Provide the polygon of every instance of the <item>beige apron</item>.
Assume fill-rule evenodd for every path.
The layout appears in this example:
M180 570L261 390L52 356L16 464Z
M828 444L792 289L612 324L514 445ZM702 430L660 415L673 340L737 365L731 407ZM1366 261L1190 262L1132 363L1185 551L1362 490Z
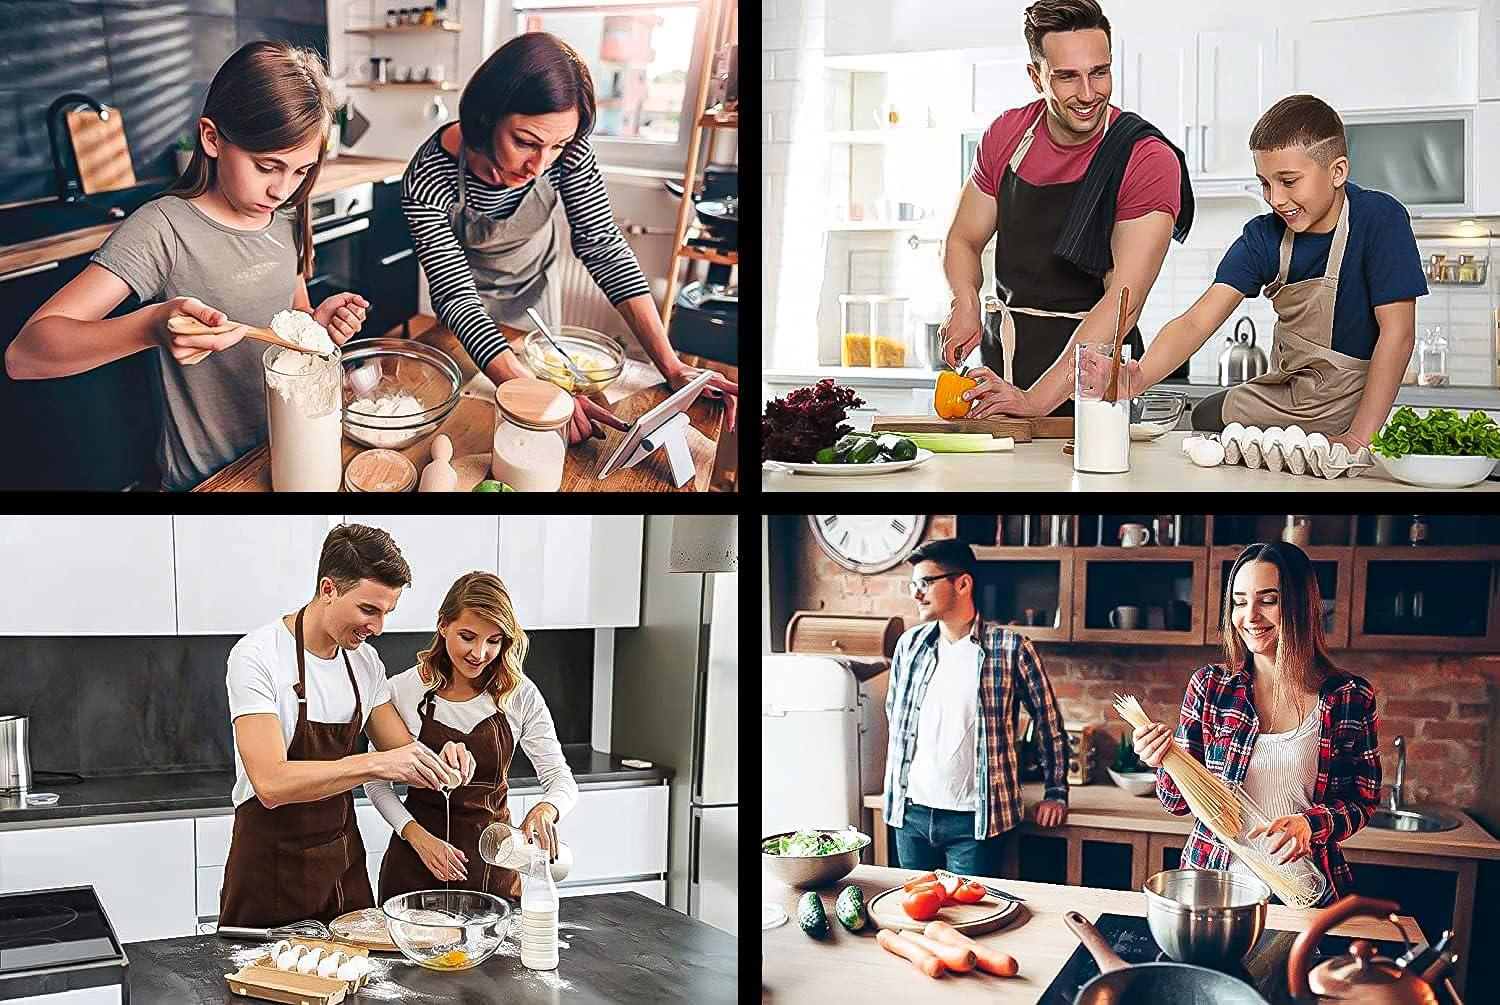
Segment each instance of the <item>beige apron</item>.
M1223 421L1264 427L1298 425L1305 430L1337 435L1346 431L1355 414L1366 380L1370 362L1332 350L1334 312L1339 275L1346 247L1349 227L1349 201L1346 194L1335 231L1324 276L1287 284L1295 232L1288 226L1280 246L1279 272L1275 280L1264 289L1279 317L1273 333L1273 365L1271 371L1226 391L1222 408Z
M1009 383L1014 383L1013 368L1016 338L1016 329L1012 314L1019 313L1037 317L1066 318L1081 321L1087 316L1087 312L1055 312L1009 304L995 296L987 296L982 299L983 310L988 313L998 313L1000 317L1000 328L999 332L1003 357L1003 379ZM1020 166L1033 143L1037 126L1046 119L1045 111L1028 127L1008 164L1010 172L1018 175ZM1110 112L1106 103L1104 124L1101 130L1101 137L1109 128Z

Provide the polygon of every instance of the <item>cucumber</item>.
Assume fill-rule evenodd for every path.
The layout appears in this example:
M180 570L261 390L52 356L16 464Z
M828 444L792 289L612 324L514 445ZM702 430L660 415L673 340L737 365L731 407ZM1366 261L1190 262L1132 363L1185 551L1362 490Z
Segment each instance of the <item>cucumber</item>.
M816 892L809 891L800 898L797 908L797 922L805 933L818 939L828 934L829 928L826 913Z
M816 451L815 460L818 463L835 463L837 459L836 452L833 447L826 447Z
M881 450L888 460L895 461L911 460L916 457L917 449L913 441L903 436L891 434L883 434L878 439Z
M865 926L867 917L862 891L858 886L847 886L838 895L835 906L835 914L840 923L850 932L857 932Z
M848 463L861 464L875 462L880 452L880 444L874 439L867 439L861 441L848 452Z

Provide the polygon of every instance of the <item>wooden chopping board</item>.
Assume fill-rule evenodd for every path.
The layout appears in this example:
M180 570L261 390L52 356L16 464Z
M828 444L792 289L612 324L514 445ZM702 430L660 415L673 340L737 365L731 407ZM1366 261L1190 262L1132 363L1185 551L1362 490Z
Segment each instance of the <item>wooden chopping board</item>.
M399 948L391 938L387 921L380 908L368 908L350 912L333 919L329 926L331 932L340 940L370 951L399 952Z
M985 899L973 904L950 904L943 907L933 919L947 922L960 931L970 935L992 931L1017 919L1022 904L1012 901L1005 901L986 895ZM868 917L880 928L921 932L928 922L913 921L902 909L901 902L906 891L900 886L877 894L867 905Z
M65 116L79 170L83 193L87 194L131 188L137 184L125 135L122 116L117 108L109 107L109 118L103 121L92 108L82 107L69 110Z
M988 433L996 437L1012 437L1018 442L1029 442L1035 439L1065 439L1073 436L1074 420L1070 417L1048 417L1030 418L1004 417L948 420L931 415L877 415L872 425L872 432L899 431L923 433Z

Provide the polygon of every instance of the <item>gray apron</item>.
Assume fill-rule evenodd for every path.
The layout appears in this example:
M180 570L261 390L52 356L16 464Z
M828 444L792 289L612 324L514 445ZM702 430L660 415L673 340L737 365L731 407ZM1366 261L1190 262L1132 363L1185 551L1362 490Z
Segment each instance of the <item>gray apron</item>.
M466 206L466 159L461 149L459 154L457 200L447 211L451 228L464 251L480 299L490 317L498 324L527 329L534 327L525 312L531 306L553 327L562 323L560 282L555 274L561 232L556 218L559 205L558 194L544 174L537 177L513 214L505 220L494 220Z
M1298 425L1306 431L1335 435L1345 433L1357 410L1370 362L1332 350L1334 312L1339 275L1347 243L1349 224L1349 201L1346 194L1330 249L1325 276L1287 284L1295 233L1288 226L1281 242L1278 276L1264 291L1277 313L1271 371L1226 391L1222 407L1223 421L1264 427Z

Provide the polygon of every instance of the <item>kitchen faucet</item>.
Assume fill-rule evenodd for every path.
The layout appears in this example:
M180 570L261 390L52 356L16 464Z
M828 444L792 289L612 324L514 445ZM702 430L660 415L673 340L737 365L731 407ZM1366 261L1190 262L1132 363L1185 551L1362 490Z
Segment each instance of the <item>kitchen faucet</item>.
M1405 741L1403 736L1397 735L1393 741L1397 752L1397 766L1395 783L1391 786L1389 801L1391 813L1400 813L1402 806L1406 767Z
M72 151L63 117L67 111L80 105L90 107L98 114L101 121L108 121L111 113L109 108L95 98L80 92L71 92L61 96L52 102L47 113L47 125L58 199L65 203L75 203L84 198L77 160Z

